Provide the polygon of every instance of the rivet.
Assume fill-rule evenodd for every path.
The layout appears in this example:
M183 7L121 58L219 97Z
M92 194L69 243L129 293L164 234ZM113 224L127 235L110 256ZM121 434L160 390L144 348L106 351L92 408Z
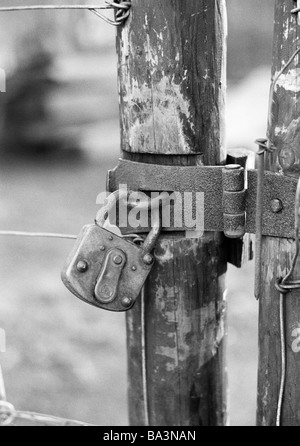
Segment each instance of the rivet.
M273 199L271 202L271 209L273 213L278 213L282 211L283 209L283 204L281 200L279 199Z
M108 238L111 242L113 240L113 236L109 235L111 236L108 236Z
M100 246L100 250L103 251L105 251L105 247L104 246Z
M132 271L136 271L137 269L137 267L136 266L132 266Z
M126 297L122 299L122 305L127 308L131 307L133 302L132 298L128 297Z
M123 259L120 255L116 255L113 259L113 261L116 265L120 265L123 261Z
M154 261L153 257L149 254L147 254L143 257L143 261L145 264L150 266L153 262Z
M82 260L78 262L76 267L77 267L78 272L83 273L87 271L88 269L88 265L87 261Z

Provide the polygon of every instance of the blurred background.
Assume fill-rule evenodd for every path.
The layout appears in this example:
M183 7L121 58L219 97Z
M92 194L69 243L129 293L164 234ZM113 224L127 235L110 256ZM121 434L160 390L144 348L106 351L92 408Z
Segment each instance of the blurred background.
M0 67L7 73L7 92L0 95L0 229L78 233L83 225L93 221L97 209L95 196L105 189L106 171L115 165L119 154L119 137L115 29L88 12L44 12L0 13ZM0 274L1 286L0 309L0 327L7 331L7 353L0 354L9 400L19 409L38 411L82 420L100 425L127 425L125 324L123 315L98 311L76 299L65 289L60 280L60 270L72 245L70 241L56 241L1 238ZM229 40L228 67L228 96L227 119L228 147L243 147L254 149L254 139L265 136L271 60L274 0L228 0ZM230 267L228 277L229 328L228 348L229 352L230 404L231 425L255 425L256 374L257 370L257 304L253 296L253 263L240 270ZM30 4L36 1L1 0L0 6ZM39 4L60 2L39 0Z

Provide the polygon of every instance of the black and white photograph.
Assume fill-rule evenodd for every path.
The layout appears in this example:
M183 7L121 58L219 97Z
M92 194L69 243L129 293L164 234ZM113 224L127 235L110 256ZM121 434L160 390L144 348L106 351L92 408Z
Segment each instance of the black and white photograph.
M201 427L277 427L300 426L300 0L0 0L0 427L96 427L96 441L200 441Z

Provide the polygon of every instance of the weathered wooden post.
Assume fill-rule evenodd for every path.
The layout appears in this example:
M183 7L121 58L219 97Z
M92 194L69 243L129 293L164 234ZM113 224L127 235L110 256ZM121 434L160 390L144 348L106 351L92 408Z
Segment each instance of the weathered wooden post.
M119 61L119 77L122 157L128 160L156 164L192 166L199 165L217 165L226 160L224 133L224 113L226 78L225 68L226 30L225 0L133 0L131 14L125 26L118 30L117 45ZM227 423L226 380L224 358L226 323L225 281L226 263L223 234L219 233L207 233L201 238L191 239L187 233L162 235L156 249L156 263L146 286L144 299L127 316L128 343L129 405L130 424L135 425L165 425L172 426L223 425ZM145 355L141 352L145 340ZM145 339L141 335L145 328Z
M263 237L263 245L262 280L260 286L260 298L259 343L260 347L258 385L258 406L257 419L258 425L267 426L272 426L276 424L276 419L281 376L281 352L279 306L279 293L275 287L276 278L285 276L290 266L294 249L293 240L267 237ZM274 155L267 155L267 169L299 178L300 171L300 102L299 57L296 58L278 80L272 99L272 117L269 127L269 138L277 149ZM298 349L293 348L300 333L300 292L296 290L286 295L285 302L286 353L287 357L286 380L281 419L281 425L286 426L290 425L295 426L300 426L300 354ZM278 74L299 47L299 34L300 30L297 14L291 14L292 8L299 6L299 2L291 0L276 0L275 13L275 29L273 75Z

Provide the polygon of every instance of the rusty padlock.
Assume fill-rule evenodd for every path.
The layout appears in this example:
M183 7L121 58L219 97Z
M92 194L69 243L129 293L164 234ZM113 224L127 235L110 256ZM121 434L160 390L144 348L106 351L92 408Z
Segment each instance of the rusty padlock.
M151 231L141 246L140 246L107 230L103 226L107 217L111 203L101 210L95 223L84 227L79 235L77 240L62 272L62 280L66 287L78 298L92 305L106 310L119 312L131 309L136 301L153 266L154 258L151 253L159 236L161 227L159 213L159 209L152 209L152 220L154 224Z

